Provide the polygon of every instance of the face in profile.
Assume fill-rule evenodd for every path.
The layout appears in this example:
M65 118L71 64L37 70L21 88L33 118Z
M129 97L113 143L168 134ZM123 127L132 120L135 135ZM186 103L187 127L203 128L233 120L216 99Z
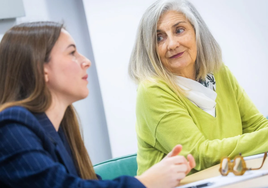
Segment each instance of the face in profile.
M168 11L161 16L158 22L157 27L157 45L156 49L163 64L169 71L177 75L188 77L195 73L195 63L197 52L195 33L194 29L190 22L186 18L183 14L179 13L176 11Z
M74 41L70 35L66 30L62 29L61 33L57 41L52 49L49 62L44 65L45 77L46 82L49 89L54 99L62 101L68 105L76 101L87 97L89 92L87 86L88 83L87 78L88 78L87 71L91 64L91 62L77 51L76 46Z

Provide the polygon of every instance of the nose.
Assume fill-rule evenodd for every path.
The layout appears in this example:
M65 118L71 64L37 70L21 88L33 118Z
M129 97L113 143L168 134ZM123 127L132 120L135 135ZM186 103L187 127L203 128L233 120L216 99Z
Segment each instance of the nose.
M174 50L180 46L180 44L178 40L175 36L170 36L168 39L168 43L167 47L168 45L168 50Z
M91 65L91 61L82 55L81 54L82 64L81 62L82 68L86 68L86 69L90 67Z

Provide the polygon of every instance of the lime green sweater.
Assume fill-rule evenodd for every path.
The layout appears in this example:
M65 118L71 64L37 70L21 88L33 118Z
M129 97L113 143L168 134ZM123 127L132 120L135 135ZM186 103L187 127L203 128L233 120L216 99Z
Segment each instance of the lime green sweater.
M184 96L180 97L166 84L160 81L152 82L146 81L141 83L138 88L136 112L137 119L136 128L138 143L137 161L138 163L138 175L139 175L156 163L160 161L166 154L170 152L175 145L180 144L184 147L180 155L192 154L196 162L196 166L191 173L205 169L219 163L223 156L228 156L232 158L240 153L244 156L256 154L268 151L268 121L257 109L245 92L240 86L235 78L226 66L223 66L219 72L214 74L216 82L216 91L217 95L216 102L216 116L215 118L196 106Z

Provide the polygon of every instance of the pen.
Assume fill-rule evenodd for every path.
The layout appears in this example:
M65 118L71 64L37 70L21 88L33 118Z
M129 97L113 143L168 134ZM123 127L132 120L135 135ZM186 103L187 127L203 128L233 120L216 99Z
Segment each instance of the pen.
M189 187L185 187L188 188L200 188L209 186L213 184L212 182L205 182L207 183L203 183L196 185L191 186Z

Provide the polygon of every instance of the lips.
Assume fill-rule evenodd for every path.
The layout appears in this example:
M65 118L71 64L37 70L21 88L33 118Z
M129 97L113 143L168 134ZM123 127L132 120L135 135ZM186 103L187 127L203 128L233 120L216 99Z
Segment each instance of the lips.
M88 76L88 74L83 77L82 78L82 79L87 80Z
M181 53L178 53L170 57L171 58L177 58L183 55L184 52L179 52Z

